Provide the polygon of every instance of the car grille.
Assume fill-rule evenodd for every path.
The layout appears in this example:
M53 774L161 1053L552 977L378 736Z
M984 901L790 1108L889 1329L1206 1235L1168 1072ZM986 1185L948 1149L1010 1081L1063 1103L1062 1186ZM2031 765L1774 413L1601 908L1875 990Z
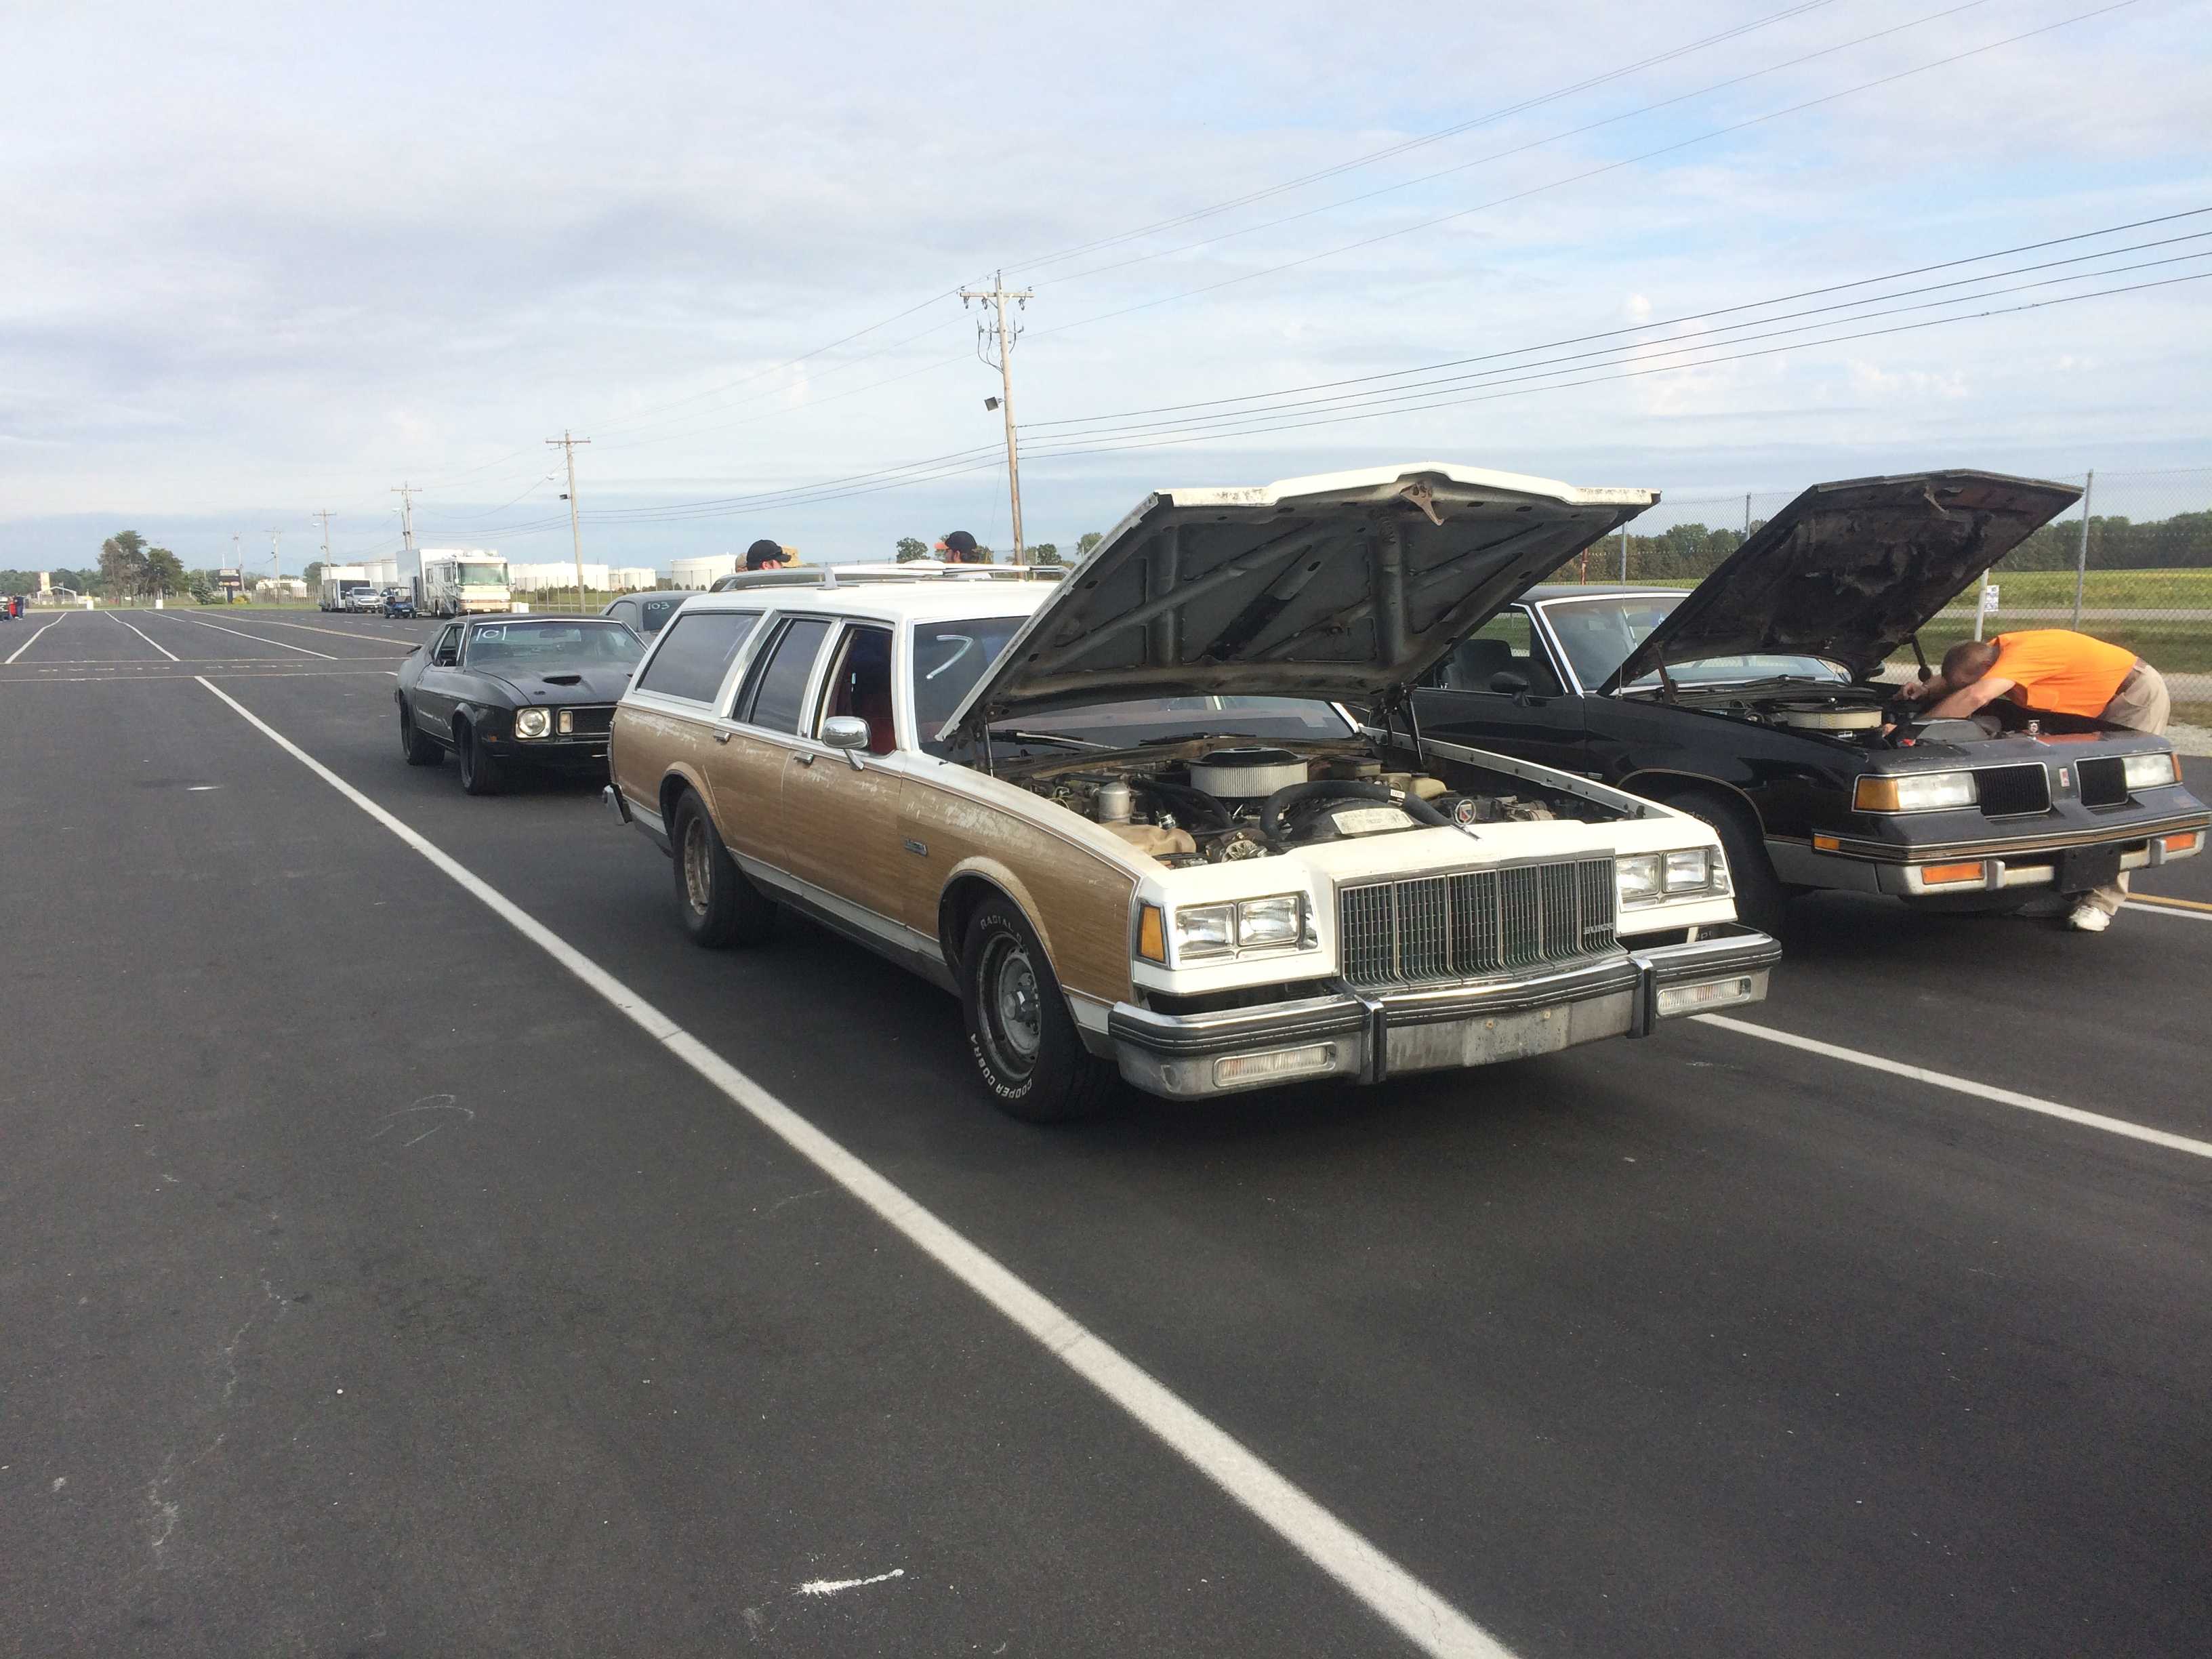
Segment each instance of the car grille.
M1979 769L1975 771L1978 805L1984 815L1993 817L2025 815L2047 811L2051 805L2047 775L2040 763Z
M1608 857L1455 873L1346 888L1339 895L1340 925L1345 977L1356 987L1377 988L1462 979L1578 958L1610 949L1614 942L1616 884L1613 860Z
M2081 761L2077 766L2080 799L2084 806L2102 807L2124 804L2129 799L2123 760L2118 757L2104 757Z
M556 718L556 729L562 735L605 735L611 732L614 708L611 706L599 706L562 710Z

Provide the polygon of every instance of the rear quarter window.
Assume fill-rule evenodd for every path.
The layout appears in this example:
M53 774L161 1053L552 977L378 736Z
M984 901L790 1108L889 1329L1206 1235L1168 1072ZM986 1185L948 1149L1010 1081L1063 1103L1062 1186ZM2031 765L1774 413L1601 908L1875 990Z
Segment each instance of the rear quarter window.
M758 620L758 612L698 612L681 617L665 630L658 647L637 684L639 690L702 704L712 704L732 660Z

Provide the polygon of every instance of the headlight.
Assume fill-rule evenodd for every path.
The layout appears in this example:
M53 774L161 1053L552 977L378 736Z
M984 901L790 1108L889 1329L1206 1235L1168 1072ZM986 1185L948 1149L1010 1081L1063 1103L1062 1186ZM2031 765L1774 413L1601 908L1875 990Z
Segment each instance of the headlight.
M1705 848L1684 850L1664 854L1663 890L1669 895L1705 891L1711 887L1710 860Z
M1172 922L1176 963L1237 956L1239 952L1298 948L1306 944L1304 896L1291 894L1181 908L1174 913Z
M514 732L518 738L543 738L549 734L551 726L550 711L542 708L527 708L517 711L514 720Z
M1661 897L1662 860L1657 854L1640 854L1617 858L1616 869L1619 902L1624 906L1656 902Z
M2130 791L2142 788L2161 787L2179 781L2178 763L2173 753L2169 752L2129 756L2123 759L2124 784Z
M1964 770L1887 775L1865 775L1856 781L1853 799L1855 810L1869 812L1905 812L1930 811L1972 805L1978 799L1972 773Z

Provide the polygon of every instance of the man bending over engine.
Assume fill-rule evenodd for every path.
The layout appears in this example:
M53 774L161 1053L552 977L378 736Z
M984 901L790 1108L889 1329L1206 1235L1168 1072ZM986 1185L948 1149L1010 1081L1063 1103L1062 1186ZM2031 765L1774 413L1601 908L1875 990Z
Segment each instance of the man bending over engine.
M1905 698L1929 702L1927 719L1966 717L2002 696L2027 708L2095 718L2105 722L2154 734L2164 732L2170 708L2167 688L2157 671L2126 649L2063 629L2001 634L1988 641L1963 641L1947 651L1939 676L1902 687ZM2117 882L2084 894L2067 919L2076 931L2103 932L2126 897L2129 879L2124 872Z

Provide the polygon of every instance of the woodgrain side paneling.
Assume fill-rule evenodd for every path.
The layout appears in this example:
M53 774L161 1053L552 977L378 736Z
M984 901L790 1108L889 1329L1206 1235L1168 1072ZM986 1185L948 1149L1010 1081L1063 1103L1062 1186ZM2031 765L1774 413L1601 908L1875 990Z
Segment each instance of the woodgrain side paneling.
M658 813L662 782L672 770L696 781L704 778L703 756L713 749L703 720L676 715L652 707L624 703L617 707L609 747L612 780L630 799Z

